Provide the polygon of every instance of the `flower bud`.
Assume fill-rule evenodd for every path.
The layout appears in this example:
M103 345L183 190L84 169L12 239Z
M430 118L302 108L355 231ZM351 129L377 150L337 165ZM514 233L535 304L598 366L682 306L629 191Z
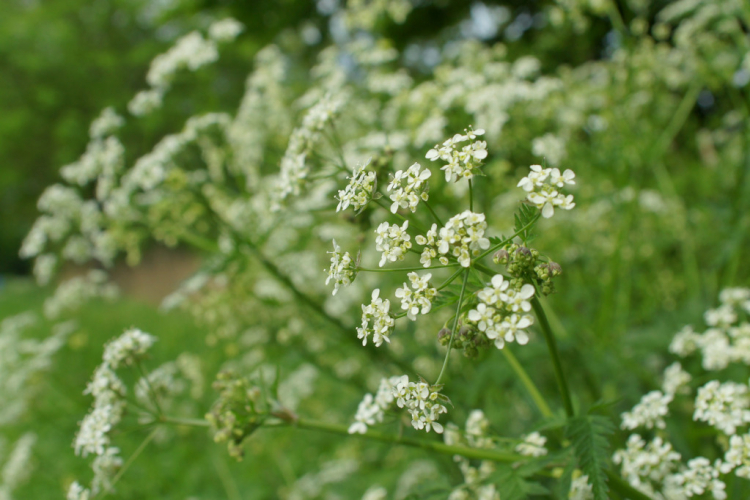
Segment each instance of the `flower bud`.
M521 246L516 250L516 254L520 256L528 257L532 255L532 254L531 250L525 247Z
M438 333L438 341L439 341L441 345L447 345L450 339L451 330L447 328L442 328Z
M548 264L548 266L551 276L558 276L562 273L562 269L561 267L558 263L551 261Z
M493 261L496 263L500 263L504 264L508 262L509 255L508 251L504 249L502 249L495 253L493 257Z

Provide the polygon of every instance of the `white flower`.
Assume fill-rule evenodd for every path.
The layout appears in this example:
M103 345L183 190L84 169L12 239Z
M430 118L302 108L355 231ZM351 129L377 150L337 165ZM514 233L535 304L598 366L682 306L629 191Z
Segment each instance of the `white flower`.
M572 170L568 169L561 174L558 168L543 169L540 165L531 165L529 175L520 180L517 186L523 188L527 195L527 200L541 210L543 217L548 218L553 217L555 207L568 210L575 207L573 195L565 195L557 190L562 187L575 184L575 174Z
M355 418L355 422L351 424L348 430L348 434L363 434L367 432L368 426L383 422L384 412L389 410L392 406L395 400L394 393L394 389L400 381L400 377L382 378L375 398L370 394L366 394L364 398L360 403Z
M736 428L750 422L750 399L747 386L730 381L722 384L718 381L710 381L698 390L695 402L694 420L706 422L728 435L735 434Z
M426 158L432 161L441 160L448 163L440 169L445 171L445 176L446 182L456 182L461 179L472 179L474 175L474 170L478 168L482 165L482 161L487 157L486 142L482 141L476 141L477 136L483 135L484 130L480 129L474 131L470 129L466 131L466 135L457 134L447 140L441 145L437 145L426 154ZM460 149L456 146L467 141L472 141Z
M400 227L396 224L390 225L386 222L381 223L376 230L376 249L382 253L381 259L379 263L379 267L383 267L386 262L394 262L398 260L403 260L406 253L412 246L409 235L406 231L408 227L408 221L406 221Z
M104 362L109 365L113 370L124 364L131 364L144 355L157 339L153 336L146 333L136 328L133 328L126 331L119 337L106 345L103 357Z
M660 391L652 391L642 397L640 402L629 412L626 412L621 415L622 421L621 428L631 430L643 425L648 429L655 427L661 429L665 428L664 416L668 415L668 406L673 398L673 394L664 394Z
M491 287L487 287L480 291L477 295L480 301L481 301L488 305L493 305L502 301L503 294L508 288L509 282L504 280L503 275L494 275L491 281Z
M722 500L726 498L725 485L718 477L720 472L716 467L712 466L710 461L702 456L688 461L687 465L687 469L675 475L675 482L680 485L683 493L687 497L691 497L697 495L702 495L709 490L716 500Z
M669 351L681 357L685 357L695 352L698 348L698 343L700 339L700 335L695 332L692 327L688 325L675 335L669 347Z
M689 373L683 370L681 365L678 361L666 368L664 372L664 380L662 385L662 389L665 394L670 394L685 393L689 392L689 388L686 387L692 378Z
M384 342L391 342L389 337L395 324L394 318L390 316L390 302L386 299L384 300L379 297L380 289L375 289L372 293L370 305L362 305L362 313L363 311L361 326L357 328L358 336L363 342L363 346L366 345L369 335L373 334L373 342L377 348Z
M524 329L533 324L533 317L529 315L524 315L520 316L516 314L512 314L503 320L499 327L500 332L504 341L509 342L515 341L522 346L528 343L529 338ZM494 342L498 348L503 348L498 343L499 338Z
M626 450L617 450L612 457L613 462L621 466L621 475L635 488L641 489L645 485L649 485L649 481L659 484L678 467L681 455L672 449L671 444L657 437L647 444L638 434L633 434L628 438Z
M572 480L570 490L568 496L568 500L594 500L592 486L589 484L587 475L582 475Z
M226 18L212 23L209 27L209 37L215 41L221 43L233 41L244 29L244 25L238 21L232 18Z
M421 166L416 162L405 171L400 170L395 173L393 178L387 188L388 191L394 191L389 197L393 202L389 210L395 214L399 208L408 209L412 212L415 212L420 200L426 201L429 199L426 181L431 176L431 172L427 169L421 170Z
M441 255L440 262L447 265L448 261L447 255L451 255L458 260L462 267L470 267L471 257L479 255L481 251L489 248L490 242L484 235L487 225L484 214L475 213L468 210L451 218L439 232L435 245L437 253Z
M432 275L429 273L420 278L417 273L412 272L408 274L414 292L408 288L405 282L402 288L398 288L395 293L396 297L400 298L402 309L407 311L407 317L414 322L418 313L427 314L431 309L433 299L437 292L435 288L429 288L429 281Z
M110 442L108 432L121 420L121 409L112 405L104 405L95 408L88 414L84 418L80 424L80 428L75 440L74 445L76 455L86 456L90 453L97 455L103 454L106 447L108 447Z
M344 190L339 190L338 195L339 202L336 211L343 211L351 205L356 213L360 212L372 198L376 185L376 172L364 170L369 165L370 159L365 164L355 169L351 177L349 177L349 183Z
M334 283L334 289L331 295L336 295L340 286L348 286L355 279L357 272L357 264L353 262L348 252L342 254L339 245L333 239L333 251L327 253L331 254L330 266L327 271L328 275L325 283L327 286L332 279Z
M444 429L442 425L437 421L440 414L447 412L447 408L443 405L439 403L443 396L438 392L438 387L434 386L430 386L424 382L410 382L407 375L403 375L393 387L392 392L399 408L406 408L410 413L412 417L412 424L415 429L428 431L433 430L437 433L443 433Z
M90 496L90 491L82 486L75 480L70 486L66 496L66 500L89 500Z
M528 300L534 295L535 291L534 286L530 284L524 284L520 290L510 289L499 298L508 306L511 311L516 312L522 311L527 312L531 310L531 304Z
M546 441L547 439L538 432L534 432L522 437L523 442L518 444L515 448L516 452L522 455L532 457L538 457L546 455L548 451L545 447Z

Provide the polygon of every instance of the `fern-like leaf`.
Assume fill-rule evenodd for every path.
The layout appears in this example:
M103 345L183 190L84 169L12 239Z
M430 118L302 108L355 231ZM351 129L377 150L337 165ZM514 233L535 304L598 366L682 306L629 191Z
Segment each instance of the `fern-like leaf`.
M515 226L514 228L524 242L529 242L532 238L532 234L533 224L529 226L537 215L538 209L522 202L518 210L514 215L515 221Z
M608 436L614 432L614 427L610 420L600 415L588 414L570 419L566 432L567 437L572 441L575 454L578 460L578 464L583 473L587 475L595 500L608 500L608 490L606 472L608 466L607 462L609 455L609 443Z

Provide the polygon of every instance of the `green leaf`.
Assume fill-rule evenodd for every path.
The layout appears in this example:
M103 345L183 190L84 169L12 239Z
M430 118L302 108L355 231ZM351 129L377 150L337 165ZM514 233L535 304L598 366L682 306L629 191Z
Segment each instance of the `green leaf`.
M501 466L492 474L491 479L495 484L498 492L503 500L524 500L530 496L543 495L549 494L549 490L539 483L526 480L517 470L510 466Z
M515 222L514 228L524 242L529 242L532 238L532 232L534 225L532 223L535 219L539 210L523 202L519 207L518 211L514 214Z
M606 472L609 453L609 443L608 436L614 432L614 427L610 420L605 417L598 415L589 414L571 418L566 429L566 436L572 441L575 454L578 460L579 467L588 478L595 500L606 500L608 490Z

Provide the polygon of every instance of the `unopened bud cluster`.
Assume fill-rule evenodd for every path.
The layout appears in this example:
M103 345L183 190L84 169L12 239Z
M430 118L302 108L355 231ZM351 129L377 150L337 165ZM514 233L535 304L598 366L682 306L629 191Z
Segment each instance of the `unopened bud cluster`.
M205 417L210 424L214 431L214 441L218 443L227 442L229 455L240 461L244 453L241 447L242 441L260 427L269 414L270 405L260 388L254 385L246 378L240 377L229 371L219 372L212 388L219 392L219 397L212 409Z
M508 274L514 278L519 279L533 277L536 281L542 294L548 295L554 292L554 286L553 279L562 274L562 267L556 262L542 260L538 251L515 243L510 243L494 254L493 263L505 265ZM514 279L510 284L514 284Z
M483 332L480 332L474 325L468 324L464 325L460 324L453 340L453 348L462 350L465 357L470 358L474 358L479 354L479 349L490 345L490 341ZM449 343L451 331L449 328L443 328L438 333L438 339L441 345L447 347Z

